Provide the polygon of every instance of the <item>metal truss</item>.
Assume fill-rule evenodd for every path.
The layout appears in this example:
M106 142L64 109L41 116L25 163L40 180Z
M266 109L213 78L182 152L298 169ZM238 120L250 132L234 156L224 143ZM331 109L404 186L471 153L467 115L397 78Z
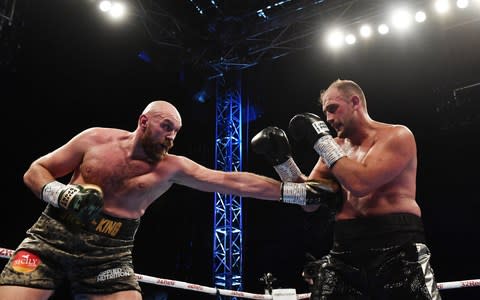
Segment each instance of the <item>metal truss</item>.
M242 290L242 237L243 233L242 218L242 198L236 195L215 193L214 222L213 259L213 271L214 283L216 287L234 290ZM230 172L242 170L242 110L240 80L229 76L228 80L217 79L216 112L216 136L215 159L215 169Z
M133 14L139 19L151 41L160 46L173 48L178 50L180 49L184 49L184 42L179 34L184 30L184 26L179 22L175 16L160 6L160 4L153 0L134 0L133 7Z
M386 6L390 5L388 1L376 0L363 1L357 0L329 1L323 0L311 1L295 1L289 1L288 5L280 6L275 10L270 6L270 11L259 10L255 15L251 15L245 18L245 24L251 24L247 34L229 43L222 56L208 61L208 65L212 68L214 73L211 77L222 76L224 71L245 69L264 61L270 61L287 55L291 53L314 47L319 43L320 37L329 25L347 26L377 17L386 10ZM414 7L422 4L426 0L409 0L409 4Z
M447 95L440 102L435 109L439 115L440 123L440 129L443 131L457 130L461 129L465 133L468 129L478 130L480 123L480 97L480 82L476 82L464 86L453 89L452 94L454 95Z
M182 11L189 10L191 14L181 20L160 7L159 1L151 0L136 0L139 5L140 15L144 18L143 23L152 40L159 45L177 48L177 53L182 53L184 60L206 71L206 76L211 79L218 77L231 70L241 70L258 64L264 61L274 60L292 53L314 47L318 42L320 36L329 24L334 24L342 26L350 25L377 17L390 5L389 1L379 0L362 1L358 0L302 0L258 1L262 3L271 3L271 5L258 9L252 7L253 11L239 15L228 15L225 8L228 4L228 0L206 1L175 1L184 4ZM415 7L424 4L428 0L407 0L408 5Z
M15 12L16 4L16 0L2 0L4 1L0 1L0 30L4 29L3 28L3 23L7 21L10 26L12 25Z

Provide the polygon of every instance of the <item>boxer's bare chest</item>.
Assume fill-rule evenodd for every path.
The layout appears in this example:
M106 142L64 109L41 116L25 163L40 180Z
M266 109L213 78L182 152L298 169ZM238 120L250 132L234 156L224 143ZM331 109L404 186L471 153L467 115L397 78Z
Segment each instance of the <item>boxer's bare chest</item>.
M111 146L102 146L94 147L85 154L84 159L80 167L80 172L85 181L100 183L106 186L115 186L124 184L127 182L143 176L149 176L155 168L155 165L153 165L141 160L134 160L130 158L128 152L123 148L117 145Z
M345 140L345 141L342 146L342 148L349 158L359 162L364 162L369 152L373 147L375 144L375 139L373 138L368 138L359 145L352 145L349 140Z

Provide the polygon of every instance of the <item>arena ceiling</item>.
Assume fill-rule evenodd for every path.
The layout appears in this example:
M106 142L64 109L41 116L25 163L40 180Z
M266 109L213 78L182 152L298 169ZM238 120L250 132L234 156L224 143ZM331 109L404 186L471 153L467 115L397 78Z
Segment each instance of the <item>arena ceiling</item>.
M266 61L270 61L317 46L319 37L331 25L348 26L377 18L390 8L394 1L372 0L367 1L353 0L125 0L128 10L126 20L113 25L110 33L118 35L123 32L125 40L129 40L131 44L138 43L137 37L140 36L151 43L143 49L164 69L174 70L189 65L201 71L204 76L213 78L229 70L245 69ZM69 1L51 1L46 5L39 5L33 1L17 2L15 14L18 28L25 19L36 27L29 30L36 38L42 35L46 37L53 32L64 31L63 35L71 35L73 39L80 36L105 34L108 26L98 11L99 0ZM431 26L441 26L443 30L453 27L474 22L478 25L480 17L477 13L474 19L451 19L446 22L438 22ZM404 0L399 2L414 8L431 6L432 0ZM9 16L11 7L16 1L6 0L2 15ZM106 35L99 38L105 40ZM125 36L130 31L131 35Z
M187 61L195 65L208 68L211 76L233 69L244 69L266 60L272 60L299 51L310 48L314 45L319 33L329 24L347 25L364 20L374 18L384 11L392 3L388 1L374 0L365 1L353 0L287 0L281 1L225 0L173 0L165 1L137 0L134 6L147 32L154 43L164 49L169 49L183 62ZM402 1L414 7L426 4L424 0Z

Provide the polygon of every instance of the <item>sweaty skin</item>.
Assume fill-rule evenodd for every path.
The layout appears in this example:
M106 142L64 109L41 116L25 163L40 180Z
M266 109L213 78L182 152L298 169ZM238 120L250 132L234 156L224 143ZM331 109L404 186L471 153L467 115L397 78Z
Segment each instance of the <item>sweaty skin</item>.
M43 186L71 173L70 184L94 184L101 187L104 197L103 212L111 216L132 219L140 218L151 204L162 195L174 184L182 185L205 192L216 192L260 199L277 201L281 199L280 182L270 178L246 172L224 172L207 168L186 157L167 153L182 125L180 114L173 105L165 101L154 101L149 104L139 117L137 127L133 132L112 128L89 128L78 134L61 147L35 160L24 175L24 183L41 199ZM53 290L10 285L1 285L0 290L0 299L17 300L48 299L53 294ZM138 290L123 290L107 294L92 294L78 295L79 299L102 300L129 299L141 300L142 296Z
M178 111L170 103L163 101L152 102L139 118L137 129L133 132L111 128L91 128L80 133L63 146L33 162L24 177L26 185L39 196L44 184L73 171L71 183L81 184L92 183L101 186L104 194L104 211L114 216L128 218L140 218L150 204L164 193L175 183L208 192L234 193L246 197L254 196L259 199L278 200L280 196L280 182L269 178L246 172L223 172L206 168L183 156L172 155L166 152L173 145L173 141L182 124Z
M309 176L309 179L330 178L335 177L342 186L345 200L343 207L336 217L338 220L400 212L411 213L420 216L420 209L415 199L417 162L416 145L412 132L406 126L386 124L372 120L367 113L365 103L358 94L341 91L333 85L322 94L322 101L323 109L327 121L337 132L336 142L341 145L347 156L339 159L330 170L320 158Z

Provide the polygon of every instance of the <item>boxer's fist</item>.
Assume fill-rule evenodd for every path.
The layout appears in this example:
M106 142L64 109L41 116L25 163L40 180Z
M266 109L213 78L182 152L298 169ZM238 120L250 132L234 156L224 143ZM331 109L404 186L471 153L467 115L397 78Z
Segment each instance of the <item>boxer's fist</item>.
M337 192L333 192L326 186L323 183L314 181L307 181L302 183L282 182L281 187L281 202L296 204L303 206L308 205L318 205L334 212L338 211L338 207L342 206L342 199Z
M313 146L317 141L317 140L326 135L331 135L329 129L323 120L318 116L312 113L305 113L301 114L298 114L293 117L292 118L289 123L289 131L292 136L295 140L305 140Z
M296 114L290 121L289 126L289 130L292 136L297 140L302 140L304 139L313 146L314 150L317 152L327 165L329 167L333 167L335 162L346 155L339 145L336 143L331 134L328 127L320 117L311 113Z
M47 202L48 202L57 207L59 207L71 212L83 222L87 222L95 218L102 209L103 207L103 193L100 187L95 185L89 184L82 185L74 184L65 185L59 182L55 181L44 186L42 190L42 199Z
M283 130L277 127L270 126L262 130L253 137L251 141L252 150L258 154L262 154L273 167L280 177L282 181L298 181L303 175L301 171L294 161L291 154L291 148L287 136Z
M281 164L288 160L291 156L291 148L287 136L283 130L277 127L269 126L259 132L252 138L251 143L252 149L255 153L264 155L268 162L273 166Z
M103 207L103 194L99 186L93 185L67 185L64 190L60 194L58 200L59 206L74 213L82 220L90 220L94 218L101 211Z

